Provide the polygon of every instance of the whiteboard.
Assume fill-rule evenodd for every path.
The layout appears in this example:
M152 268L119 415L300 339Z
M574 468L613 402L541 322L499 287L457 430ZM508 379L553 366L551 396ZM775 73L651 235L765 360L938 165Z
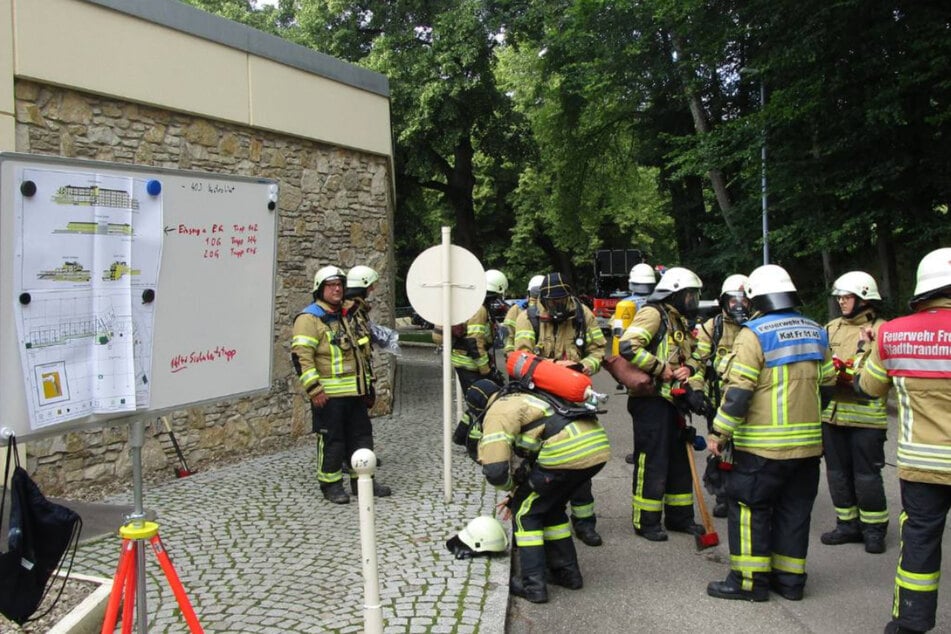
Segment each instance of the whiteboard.
M273 359L278 187L274 180L0 152L0 430L26 438L97 425L125 417L160 414L168 411L265 392L270 389Z

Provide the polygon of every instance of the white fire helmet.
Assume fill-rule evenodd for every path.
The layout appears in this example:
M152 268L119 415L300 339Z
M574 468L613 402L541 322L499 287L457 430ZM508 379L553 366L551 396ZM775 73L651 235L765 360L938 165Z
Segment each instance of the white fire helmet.
M543 275L534 275L529 281L527 290L529 294L534 297L538 297L542 283L544 282L545 276Z
M754 308L759 312L766 313L791 308L801 304L797 290L788 273L782 266L767 264L757 268L750 274L746 292Z
M951 286L951 248L946 247L935 250L924 256L918 265L914 295L912 299L913 304L926 299L937 291Z
M860 300L882 300L876 283L872 276L862 271L853 271L845 274L836 279L833 285L831 295L835 296L854 295Z
M319 293L323 284L330 279L338 279L345 283L346 283L347 277L343 270L336 266L331 265L320 268L315 274L312 291L318 293Z
M504 295L508 287L508 282L506 277L501 271L494 269L485 270L486 288L486 292L500 295Z
M502 524L495 518L488 516L480 516L473 519L459 532L458 536L463 543L475 552L504 552L508 546L508 537Z
M365 289L369 287L379 280L379 274L371 267L363 265L356 265L350 269L347 275L347 288L361 288Z
M630 292L640 295L649 295L654 289L657 282L656 274L654 270L649 264L644 263L640 263L633 266L629 274L629 288Z

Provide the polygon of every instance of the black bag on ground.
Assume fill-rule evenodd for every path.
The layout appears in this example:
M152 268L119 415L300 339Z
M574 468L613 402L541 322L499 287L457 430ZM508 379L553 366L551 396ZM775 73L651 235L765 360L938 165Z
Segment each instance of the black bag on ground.
M6 551L0 554L0 613L18 624L23 624L35 613L45 597L49 580L59 567L68 550L72 550L69 563L71 567L82 526L81 517L70 509L47 500L36 484L19 464L15 449L15 440L11 437L8 444L6 478L12 459L16 464L10 486L11 505ZM3 502L0 506L0 518L6 501L6 489L4 489ZM65 578L59 592L65 587Z

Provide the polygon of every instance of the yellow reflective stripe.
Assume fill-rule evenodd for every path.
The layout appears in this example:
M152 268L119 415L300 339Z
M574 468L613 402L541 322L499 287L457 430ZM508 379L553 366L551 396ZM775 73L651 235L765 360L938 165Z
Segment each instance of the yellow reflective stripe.
M735 417L728 414L721 408L719 408L714 419L714 428L732 434L737 427L743 423L744 418Z
M771 420L773 424L780 425L784 425L788 418L788 392L787 388L788 378L788 371L789 365L785 364L774 368L772 374L771 399Z
M663 502L660 500L647 499L637 495L633 495L632 498L632 507L639 510L648 511L661 512L663 509Z
M319 375L315 369L310 369L310 370L303 372L299 378L300 384L306 389L319 380Z
M599 428L576 435L571 435L567 438L558 441L554 443L544 443L539 453L538 460L539 465L548 467L567 464L596 452L610 447L609 440L603 428ZM573 422L566 429L571 433L577 433L577 428Z
M834 363L830 360L822 364L820 370L820 381L823 381L828 378L836 374Z
M457 353L454 349L451 353L451 362L452 366L470 370L478 370L479 365L478 365L477 360L473 359L467 355L462 353ZM486 364L487 362L487 356L486 358Z
M739 510L739 552L736 557L739 563L753 559L752 552L751 510L743 502L738 502ZM741 567L734 568L733 563L734 558L731 554L731 567L740 572L741 578L741 589L749 591L753 591L753 582L752 571Z
M481 442L483 446L495 442L503 442L508 445L512 443L514 437L510 434L504 431L500 431L498 432L494 432L490 434L484 434Z
M827 407L823 415L830 418L833 408L835 411L835 421L845 423L856 423L886 426L887 422L886 406L883 400L877 399L868 404L837 402Z
M469 324L467 327L467 335L484 335L488 333L488 329L487 325L483 324Z
M899 563L896 571L895 584L899 587L918 592L937 592L939 587L940 577L940 570L930 573L914 573L903 569Z
M694 501L692 493L688 493L684 494L665 494L663 500L665 505L672 506L692 506Z
M324 377L321 382L325 392L329 396L334 395L353 394L357 392L357 380L355 376L347 377Z
M844 521L849 521L857 519L859 514L858 509L855 505L850 507L846 508L835 507L836 515L839 520Z
M315 338L303 334L293 335L291 342L291 347L299 346L308 347L316 349L319 344L319 340Z
M805 574L806 559L802 558L796 558L774 553L772 553L771 560L772 569L780 571L795 574Z
M805 447L822 444L820 422L789 425L744 425L734 432L733 437L736 447L743 448L768 448L775 449L797 447Z
M593 502L580 505L571 504L571 515L578 519L584 519L593 517L595 511Z
M708 341L704 340L698 342L695 350L695 355L699 358L708 355L712 352L712 344Z
M565 523L543 528L543 537L545 541L551 541L569 538L571 537L570 527L569 523Z
M515 331L515 339L528 339L535 343L536 337L533 329L526 329L528 330Z
M872 362L870 358L862 368L862 372L867 371L872 378L880 382L884 383L888 381L887 370L880 364Z
M770 557L745 555L730 555L730 565L732 569L740 572L743 576L745 585L747 574L751 578L753 573L757 572L764 573L769 573L771 570L771 562Z
M359 338L357 342L358 346L363 346L367 345L370 341L369 337L364 336L364 337Z
M655 357L648 351L644 348L640 348L635 353L631 360L631 363L646 371L654 365L655 361Z
M514 534L516 543L519 547L542 546L544 545L543 531L540 530L536 531L525 531L527 532L517 531Z
M649 345L653 336L650 331L644 328L636 326L630 326L627 331L629 333L634 337L641 340L643 346Z
M533 438L524 434L518 436L516 440L516 446L534 454L540 450L541 446L541 440L538 438Z
M338 470L334 472L323 472L321 469L324 459L324 435L317 433L317 479L319 483L329 484L340 481L342 478L342 471Z
M735 357L731 369L731 373L735 372L741 376L748 379L753 382L758 382L760 372L759 368L742 364L735 360Z
M521 533L527 533L522 525L522 517L531 510L532 505L539 497L535 491L531 491L519 507L513 518L513 531L516 536ZM541 536L541 531L538 531L539 536Z
M889 514L887 510L877 511L868 511L859 509L859 515L861 522L868 524L872 524L887 523L889 519Z

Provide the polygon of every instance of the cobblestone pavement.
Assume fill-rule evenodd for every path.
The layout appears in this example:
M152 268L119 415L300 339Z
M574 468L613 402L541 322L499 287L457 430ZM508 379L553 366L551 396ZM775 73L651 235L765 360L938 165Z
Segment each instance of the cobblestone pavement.
M144 507L157 513L160 534L206 633L246 633L363 632L364 606L358 504L335 506L323 500L315 478L316 442L298 448L193 475L144 490ZM384 463L376 472L379 480L393 488L394 496L376 500L376 526L382 615L386 632L503 633L508 597L509 557L503 556L458 561L445 549L445 541L478 514L491 514L497 497L459 447L453 447L453 496L450 504L444 503L439 358L429 349L405 349L398 371L394 414L373 420L377 454ZM188 631L168 584L150 551L146 555L149 632L175 633ZM119 554L119 539L113 535L81 545L73 570L113 578ZM131 504L131 492L106 501L119 504Z

